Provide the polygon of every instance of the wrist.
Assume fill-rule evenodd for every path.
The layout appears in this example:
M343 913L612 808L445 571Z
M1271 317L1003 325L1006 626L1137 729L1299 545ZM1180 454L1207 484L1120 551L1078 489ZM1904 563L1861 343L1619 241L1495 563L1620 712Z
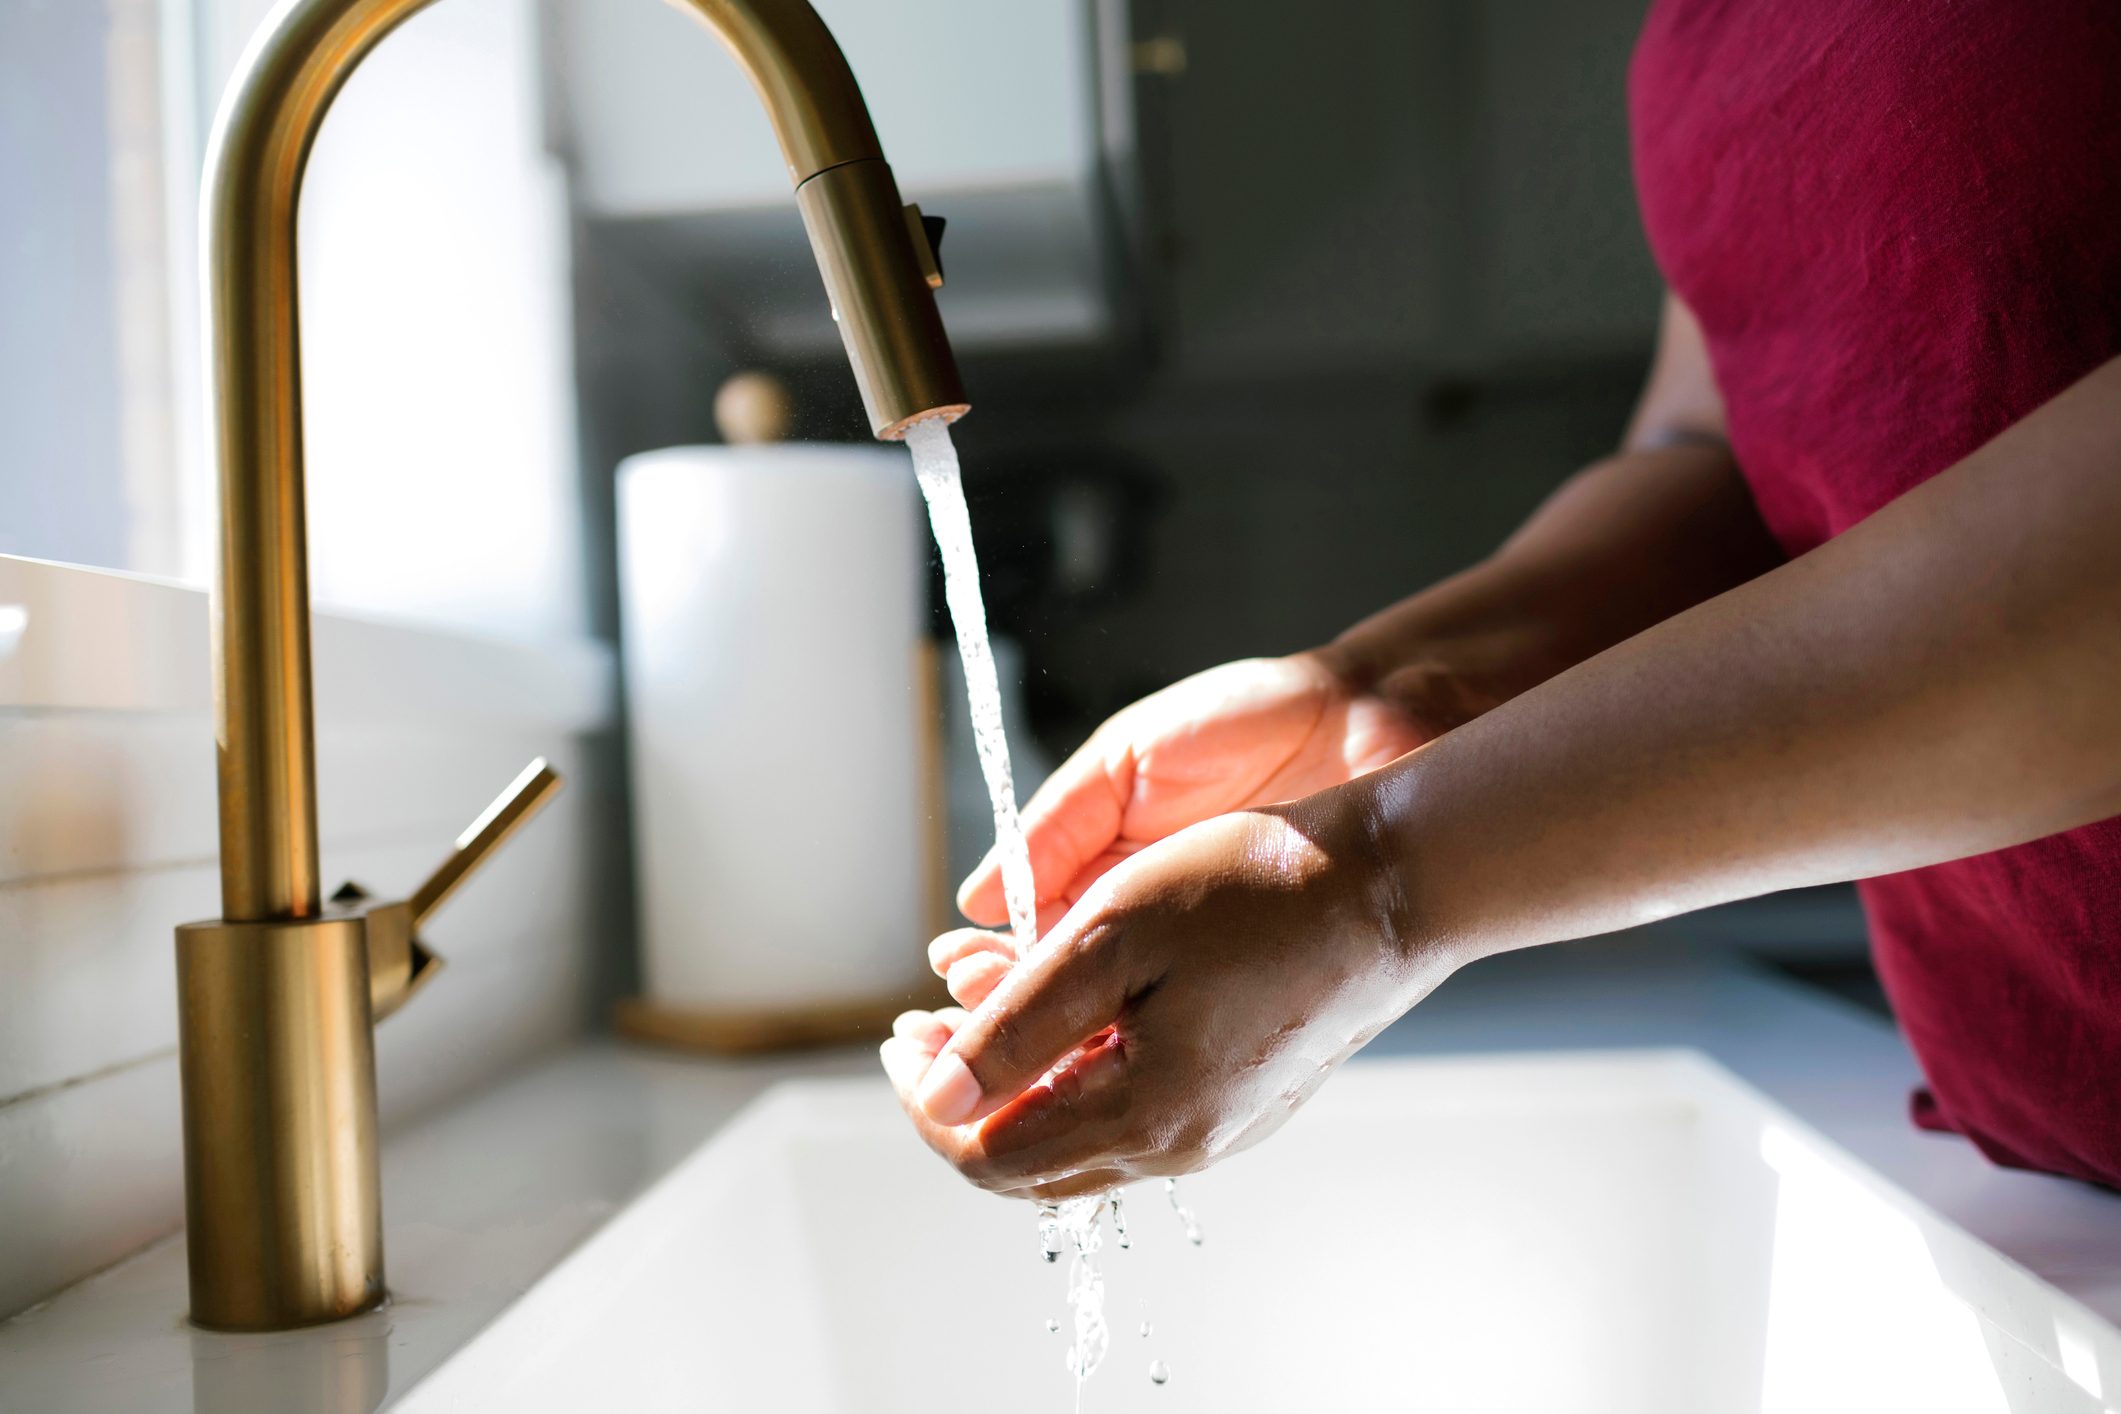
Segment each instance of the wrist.
M1421 612L1419 600L1359 625L1329 643L1299 655L1330 676L1339 692L1350 698L1372 698L1389 705L1431 739L1472 720L1570 665L1553 649L1546 621L1533 616L1495 616L1485 623L1453 622Z
M1332 920L1331 933L1363 940L1357 972L1372 979L1364 992L1387 1002L1387 1021L1406 1010L1474 955L1461 932L1444 926L1418 881L1409 840L1401 827L1405 809L1387 782L1402 775L1421 753L1414 758L1284 806L1289 825L1315 847L1325 864L1314 881L1323 887L1318 917Z

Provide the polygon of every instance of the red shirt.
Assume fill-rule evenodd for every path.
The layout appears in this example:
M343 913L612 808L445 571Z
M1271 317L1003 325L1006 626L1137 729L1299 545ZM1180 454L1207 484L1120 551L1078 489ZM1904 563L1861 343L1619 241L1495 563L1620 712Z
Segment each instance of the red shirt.
M1789 555L1801 555L1957 461L2121 350L2121 2L2106 0L1655 0L1633 60L1630 91L1637 182L1648 235L1667 280L1699 318L1727 409L1731 444L1766 521ZM1993 853L1862 884L1879 971L1931 1087L1915 1101L1917 1122L1962 1132L1994 1160L2121 1186L2121 818Z

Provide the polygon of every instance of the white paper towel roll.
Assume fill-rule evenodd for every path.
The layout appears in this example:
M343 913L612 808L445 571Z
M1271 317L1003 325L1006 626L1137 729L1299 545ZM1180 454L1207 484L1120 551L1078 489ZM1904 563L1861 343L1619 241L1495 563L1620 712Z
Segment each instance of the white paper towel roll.
M917 666L927 559L914 477L898 448L785 444L671 449L630 457L619 469L620 581L645 982L652 1003L728 1014L868 1002L915 988L925 978L923 913L924 827L919 775Z

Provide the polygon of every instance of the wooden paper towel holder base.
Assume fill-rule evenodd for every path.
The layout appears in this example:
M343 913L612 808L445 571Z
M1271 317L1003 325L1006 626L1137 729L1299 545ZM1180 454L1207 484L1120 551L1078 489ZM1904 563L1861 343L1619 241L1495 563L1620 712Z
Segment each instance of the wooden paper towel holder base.
M947 998L918 988L869 999L784 1009L726 1011L672 1006L641 997L623 998L615 1005L613 1019L617 1033L630 1040L696 1054L736 1056L881 1041L890 1035L892 1020L904 1010L951 1005Z

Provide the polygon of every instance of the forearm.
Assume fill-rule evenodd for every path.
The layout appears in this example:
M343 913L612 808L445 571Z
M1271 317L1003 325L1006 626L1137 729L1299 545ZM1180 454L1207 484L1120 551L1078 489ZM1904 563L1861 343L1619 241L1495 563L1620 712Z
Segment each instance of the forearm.
M2106 366L1989 445L1815 552L1654 627L1536 688L1403 762L1346 788L1372 821L1414 932L1477 953L1592 934L1764 891L1894 872L2010 845L2121 813L2121 362Z
M1354 685L1401 701L1437 733L1454 727L1636 633L1769 570L1781 560L1725 445L1705 439L1627 450L1578 474L1553 495L1501 549L1478 565L1361 622L1317 654Z

